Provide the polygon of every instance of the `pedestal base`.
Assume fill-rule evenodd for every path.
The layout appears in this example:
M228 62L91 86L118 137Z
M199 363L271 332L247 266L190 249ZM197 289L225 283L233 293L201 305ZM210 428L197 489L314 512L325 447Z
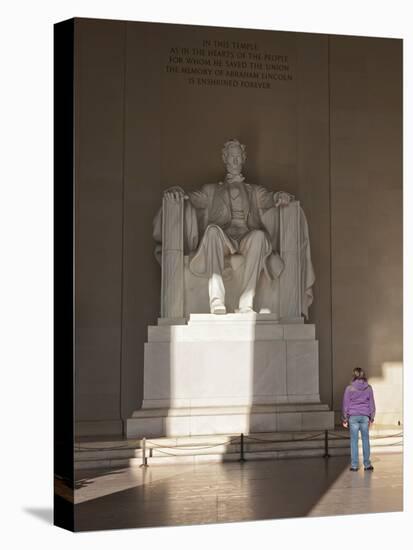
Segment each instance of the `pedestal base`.
M145 346L144 399L142 407L127 422L127 437L240 433L292 430L330 429L334 428L334 416L327 406L320 403L318 369L318 343L315 339L315 326L300 323L280 324L272 314L237 314L219 315L196 314L190 316L188 324L162 324L148 327L148 342Z
M327 405L317 404L292 404L288 405L255 405L251 407L223 407L164 409L142 409L134 413L132 418L127 420L127 438L171 436L254 433L265 432L300 431L334 429L334 412L329 410Z

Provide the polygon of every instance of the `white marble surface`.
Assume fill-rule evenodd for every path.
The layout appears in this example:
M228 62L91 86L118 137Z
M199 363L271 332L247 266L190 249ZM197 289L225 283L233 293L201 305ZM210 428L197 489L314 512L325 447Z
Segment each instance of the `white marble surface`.
M169 201L164 197L163 202L162 237L163 247L162 246L161 293L161 315L164 317L179 317L183 315L184 311L184 297L183 292L184 264L183 260L184 254L184 248L182 227L183 223L184 202L182 198L173 201Z
M284 208L280 210L280 254L284 262L285 267L279 278L279 315L284 318L299 317L302 311L301 302L301 274L300 233L300 205L296 200L286 209Z
M275 315L265 314L231 314L223 315L201 314L191 314L187 325L180 322L179 325L168 324L162 320L159 326L148 326L148 342L208 341L225 341L276 340L315 341L315 326L308 324L282 324L278 323Z
M286 343L287 382L287 394L291 396L307 394L311 395L318 393L319 389L318 358L318 342L314 340L288 340Z
M270 323L277 323L279 317L275 314L269 313L260 313L252 312L250 313L228 313L224 316L204 313L200 314L192 313L189 317L188 324L189 326L200 323L216 324L217 323L225 324L234 323L240 324L245 322L249 323L254 322L255 324Z
M310 337L315 334L312 325L294 325L287 327L269 322L258 325L253 321L236 321L240 314L224 323L225 316L221 316L222 321L203 322L186 325L149 327L149 340L145 347L144 395L143 407L160 407L235 405L249 405L255 403L282 403L298 396L308 402L319 402L318 377L318 342Z
M127 438L134 438L168 436L197 436L215 434L228 434L251 433L334 429L334 412L330 411L323 405L316 407L299 404L292 406L285 406L279 405L276 409L272 406L262 405L256 408L240 407L235 410L230 407L213 407L207 408L197 407L182 409L171 409L166 412L164 409L150 409L152 416L147 417L149 410L136 411L133 416L127 422Z
M292 398L305 396L308 402L319 402L317 350L317 343L314 341L252 340L246 341L186 341L152 342L145 345L144 407L158 406L212 406L224 404L248 405L254 403L282 403Z
M203 278L193 275L189 268L190 257L184 256L184 307L185 313L188 317L192 313L205 313L209 311L208 281ZM228 273L231 273L230 278L224 277L223 282L225 290L225 303L228 313L233 313L239 307L239 299L242 289L242 282L244 271L244 264L242 256L238 254L225 258L225 267ZM272 312L278 318L280 317L279 294L279 279L269 281L265 274L262 272L258 279L254 304L255 311L259 312L263 310Z
M373 377L369 377L369 383L373 386L376 406L376 422L384 424L392 424L403 423L403 366L402 362L386 362L381 365L381 372L379 376Z
M326 426L333 427L333 413L320 403L318 380L318 343L315 339L315 326L302 324L282 325L272 315L234 314L219 316L207 315L191 315L188 324L151 326L148 331L148 342L145 347L144 396L142 409L135 412L127 427L129 436L158 435L175 435L221 433L249 431L298 430L306 426L322 429Z

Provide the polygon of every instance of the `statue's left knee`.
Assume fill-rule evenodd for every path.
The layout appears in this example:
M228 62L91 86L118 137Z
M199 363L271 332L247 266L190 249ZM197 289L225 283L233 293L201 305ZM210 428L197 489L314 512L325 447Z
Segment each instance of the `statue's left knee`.
M266 236L264 232L261 230L252 230L249 234L249 238L255 242L263 242L266 240Z

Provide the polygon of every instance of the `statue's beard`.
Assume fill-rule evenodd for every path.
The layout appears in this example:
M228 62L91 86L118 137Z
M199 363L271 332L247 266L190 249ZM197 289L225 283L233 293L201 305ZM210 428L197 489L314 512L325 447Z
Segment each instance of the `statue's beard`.
M235 174L233 174L229 172L228 171L225 180L226 182L231 183L240 183L244 181L246 179L245 178L241 173Z

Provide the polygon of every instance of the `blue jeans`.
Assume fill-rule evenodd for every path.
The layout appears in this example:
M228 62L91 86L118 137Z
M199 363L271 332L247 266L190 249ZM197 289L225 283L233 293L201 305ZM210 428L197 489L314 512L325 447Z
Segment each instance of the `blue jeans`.
M365 469L371 465L370 458L369 428L369 416L350 416L349 421L351 456L351 468L359 468L358 443L358 437L359 431L361 432L363 455L363 461Z

